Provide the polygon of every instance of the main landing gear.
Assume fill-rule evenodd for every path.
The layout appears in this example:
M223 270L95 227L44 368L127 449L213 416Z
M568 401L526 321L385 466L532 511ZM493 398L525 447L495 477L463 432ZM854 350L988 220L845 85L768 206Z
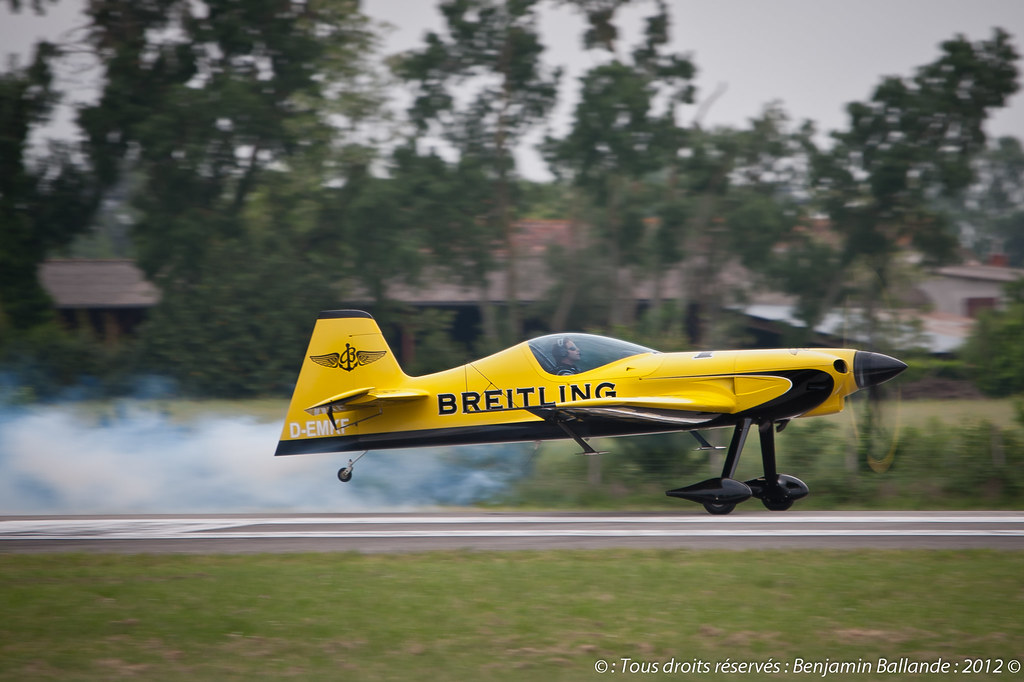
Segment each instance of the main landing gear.
M728 450L721 477L709 479L683 488L667 491L666 495L694 501L702 504L710 514L723 515L732 512L738 504L752 497L760 499L766 508L773 511L781 511L789 509L795 501L806 496L809 491L806 485L794 476L777 473L774 435L776 430L775 423L767 420L758 423L764 472L764 476L744 482L733 479L739 458L751 426L755 421L751 418L744 418L736 426ZM782 429L788 422L779 422L778 431Z

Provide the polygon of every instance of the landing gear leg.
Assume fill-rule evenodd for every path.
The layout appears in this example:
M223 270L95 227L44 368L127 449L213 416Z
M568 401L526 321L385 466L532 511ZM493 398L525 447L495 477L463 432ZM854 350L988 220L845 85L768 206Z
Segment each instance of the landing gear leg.
M739 457L745 443L752 421L748 418L741 421L736 427L733 434L723 467L721 478L732 480L738 465ZM703 505L706 511L713 515L725 515L730 513L735 509L737 502L726 503L714 502L704 502Z
M734 474L753 419L745 417L736 425L720 478L713 478L687 487L666 491L667 495L701 503L710 514L723 515L732 512L737 504L750 498L752 493L748 485L732 478Z
M759 498L767 509L773 511L781 511L788 510L796 500L806 496L809 492L807 486L797 478L777 472L775 441L775 424L769 420L758 425L764 471L764 477L746 482L755 497Z
M776 453L774 436L775 432L773 422L767 421L762 423L758 426L760 439L764 472L766 480L771 481L776 479L777 475Z
M750 418L744 418L735 428L728 450L722 473L722 478L732 478L735 474L741 452L744 446L752 421Z

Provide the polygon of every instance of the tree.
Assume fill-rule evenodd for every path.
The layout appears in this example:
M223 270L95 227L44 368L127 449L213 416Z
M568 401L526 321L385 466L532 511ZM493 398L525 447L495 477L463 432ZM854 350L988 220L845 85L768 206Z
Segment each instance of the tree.
M226 395L276 391L294 378L294 360L313 309L338 301L338 283L360 265L351 259L353 234L341 211L370 220L380 197L375 184L361 182L373 153L364 141L364 121L375 116L382 100L370 61L375 42L356 0L295 1L167 0L139 3L126 0L95 0L88 5L89 37L106 75L99 101L80 110L79 122L86 134L86 148L102 188L115 187L128 170L139 179L132 200L136 222L132 235L140 266L162 289L162 299L139 338L145 364L184 378L189 389ZM354 238L385 234L375 228Z
M572 3L587 15L590 26L583 39L586 47L599 47L613 54L611 61L594 67L581 78L580 100L575 109L572 130L562 139L547 138L544 153L555 175L567 178L602 211L598 219L598 241L607 255L610 292L609 325L616 325L633 321L632 285L623 280L625 268L638 264L645 229L641 185L644 176L672 164L685 139L676 121L678 106L692 102L695 68L687 58L663 53L669 39L668 9L664 2L657 2L657 12L647 20L644 40L632 53L630 63L617 57L617 33L611 20L621 2L584 0Z
M396 58L394 72L414 87L415 98L409 112L418 136L437 133L457 151L460 161L484 175L495 198L487 214L480 217L493 229L490 235L479 235L483 240L504 242L508 323L504 334L510 339L521 335L516 245L513 232L512 195L515 184L513 150L524 135L542 120L556 100L560 71L546 69L540 59L543 49L537 30L536 0L446 0L439 5L446 22L445 34L430 32L425 37L426 46ZM485 334L492 345L499 335L491 311L484 307ZM488 285L485 277L475 283L482 289Z
M435 153L419 154L412 144L396 149L393 157L392 175L409 230L418 236L420 246L429 250L434 271L465 286L476 286L481 294L480 308L487 308L486 289L480 285L496 267L494 232L487 219L494 201L486 170L482 168L478 158L471 156L464 157L455 162L448 162Z
M95 195L87 173L72 160L71 150L65 145L52 145L46 154L33 160L29 147L29 138L33 131L47 120L59 97L53 86L53 66L60 56L60 50L52 43L42 42L37 45L31 63L26 68L15 68L0 75L0 329L5 321L15 330L31 328L52 319L52 303L36 277L37 268L51 250L67 243L85 227L95 205Z
M388 286L398 281L413 282L423 267L423 231L416 225L408 207L411 200L400 181L375 177L366 168L350 169L345 186L325 190L327 201L320 231L323 239L331 240L327 251L335 254L339 271L345 272L369 294L379 309L389 304Z
M1006 292L1008 301L1005 309L983 311L964 349L964 358L973 369L976 383L981 390L993 396L1005 396L1024 392L1024 345L1021 341L1024 336L1024 280L1007 285Z
M909 245L934 264L952 259L957 237L947 214L935 208L934 198L962 192L973 180L972 159L984 149L985 135L982 126L992 109L999 108L1018 89L1016 61L1018 57L1006 33L997 29L991 39L972 43L960 36L942 43L940 58L918 69L912 78L885 78L868 101L848 104L849 128L832 134L833 146L813 154L812 174L815 197L842 242L837 246L832 274L818 288L793 291L804 299L803 310L815 316L806 320L808 328L813 328L823 314L839 300L855 272L865 273L852 292L865 310L868 321L876 319L875 310L890 288L900 249Z
M139 213L134 233L140 267L150 276L179 284L194 281L203 269L205 253L211 245L241 236L245 229L242 218L245 207L267 169L289 164L304 153L321 156L335 132L324 117L332 95L358 79L373 44L355 0L336 0L319 3L266 0L240 3L229 0L211 0L202 4L173 0L139 3L126 0L96 0L88 5L89 41L99 57L106 77L98 103L81 109L79 122L87 137L87 148L102 186L111 187L128 164L145 178L134 200Z
M223 241L212 247L193 286L177 288L166 295L141 328L136 365L145 372L171 375L186 394L235 398L254 395L287 395L294 383L313 322L318 310L331 308L338 298L328 273L312 268L301 268L302 255L287 246L242 238Z
M719 312L729 304L744 300L748 288L729 282L728 272L738 262L754 276L756 287L769 278L775 252L784 241L792 238L793 229L802 217L801 198L806 194L807 142L814 131L808 122L795 127L778 104L770 104L743 129L723 127L706 130L695 124L689 132L689 153L673 161L663 203L664 227L668 232L661 241L674 246L665 250L683 263L684 274L679 299L684 305L686 334L693 344L721 346L736 342L733 331L722 326Z
M957 223L961 241L974 250L977 256L984 259L995 254L1006 254L1009 266L1024 267L1024 150L1019 139L1012 137L1002 137L993 141L973 162L973 173L976 180L966 191L942 202Z

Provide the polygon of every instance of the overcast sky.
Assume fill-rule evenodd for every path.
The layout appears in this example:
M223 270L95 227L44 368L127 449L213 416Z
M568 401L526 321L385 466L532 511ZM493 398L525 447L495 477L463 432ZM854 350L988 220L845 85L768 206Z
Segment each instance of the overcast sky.
M672 19L673 46L677 51L690 54L698 69L698 100L724 87L705 114L702 124L743 126L772 100L778 100L794 120L812 119L823 132L846 127L844 107L847 102L866 99L883 75L905 76L939 56L939 43L961 32L973 41L989 38L997 25L1010 33L1018 53L1024 53L1024 0L668 0ZM578 76L601 59L600 53L586 54L580 46L584 21L566 8L544 10L542 28L549 62L566 68L563 84L567 91L549 124L558 133L564 132L572 108ZM387 54L419 46L425 31L442 28L436 0L363 0L363 10L373 18L392 24L382 49ZM80 0L61 0L42 20L29 13L8 15L5 2L0 13L0 53L25 52L37 38L58 36L83 22L77 15ZM1024 140L1024 94L1019 93L988 122L989 135L1012 135ZM637 2L637 7L622 13L623 53L639 38L639 17L652 13L654 2ZM543 167L529 151L520 157L529 176L544 176ZM83 92L87 84L76 85Z

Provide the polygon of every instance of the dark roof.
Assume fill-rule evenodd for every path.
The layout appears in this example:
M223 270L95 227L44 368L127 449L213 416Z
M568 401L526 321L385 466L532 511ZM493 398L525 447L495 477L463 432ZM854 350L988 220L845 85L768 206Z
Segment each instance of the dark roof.
M1024 277L1024 270L1013 268L980 264L964 264L939 268L935 271L942 277L956 279L966 279L999 282L1012 282Z
M146 280L142 272L131 260L123 259L67 259L46 261L40 265L39 274L40 282L53 299L57 308L128 308L152 306L160 299L160 292L153 284Z

